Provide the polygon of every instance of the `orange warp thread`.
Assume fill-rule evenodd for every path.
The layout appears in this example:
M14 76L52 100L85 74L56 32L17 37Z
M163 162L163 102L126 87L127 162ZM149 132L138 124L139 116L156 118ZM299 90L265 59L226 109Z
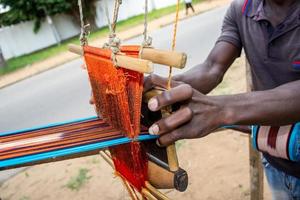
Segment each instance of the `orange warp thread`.
M139 142L134 141L134 138L138 136L140 132L140 124L141 108L143 84L143 74L120 67L115 67L111 59L111 51L108 49L102 49L88 46L84 46L84 56L87 67L98 116L102 116L105 120L115 128L122 131L127 136L133 139L132 143L117 146L109 149L113 159L116 171L140 192L147 178L147 158L146 153ZM122 53L132 57L138 57L140 46L122 46L120 49Z

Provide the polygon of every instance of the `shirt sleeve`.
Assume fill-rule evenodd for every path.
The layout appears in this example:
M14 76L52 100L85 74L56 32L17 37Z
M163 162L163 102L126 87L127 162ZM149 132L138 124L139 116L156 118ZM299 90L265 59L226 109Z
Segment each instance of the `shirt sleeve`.
M217 43L221 41L229 42L241 50L242 48L242 44L238 27L237 21L237 17L235 6L236 1L233 1L228 9L224 19L223 22L221 33L220 37L218 38Z

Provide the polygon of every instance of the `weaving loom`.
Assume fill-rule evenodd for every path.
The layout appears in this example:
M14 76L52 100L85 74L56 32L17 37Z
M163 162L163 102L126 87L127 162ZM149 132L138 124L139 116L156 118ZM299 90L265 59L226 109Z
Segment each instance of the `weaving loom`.
M109 41L103 48L92 47L87 44L87 27L83 22L81 0L79 4L82 25L81 42L82 46L70 45L68 50L83 56L86 64L96 108L97 117L94 117L17 131L0 134L0 170L20 167L96 154L100 151L100 155L111 165L126 187L132 199L169 199L156 189L174 188L183 192L187 186L187 173L179 167L174 144L165 148L158 148L155 143L156 136L152 136L147 133L148 125L152 124L151 119L155 121L167 113L141 113L142 107L148 107L142 105L143 73L151 73L153 69L152 63L181 68L185 66L186 60L186 54L172 51L165 51L152 48L150 39L147 35L147 0L145 0L145 21L144 40L142 45L135 45L121 46L120 41L116 36L115 31L118 12L121 1L115 0L115 6L113 23L110 23L108 11L106 6L106 13L110 30ZM179 4L178 0L175 30L177 27ZM151 91L152 96L159 91ZM141 115L144 122L141 127ZM175 46L174 38L172 50ZM176 37L176 30L173 37Z

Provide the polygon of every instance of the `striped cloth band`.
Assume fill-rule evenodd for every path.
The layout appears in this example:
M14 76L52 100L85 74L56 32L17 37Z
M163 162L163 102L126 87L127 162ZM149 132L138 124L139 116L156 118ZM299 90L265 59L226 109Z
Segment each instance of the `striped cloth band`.
M254 126L252 129L252 141L254 148L262 152L267 153L272 156L289 160L296 161L296 162L300 161L300 124L298 123L293 125L279 126Z

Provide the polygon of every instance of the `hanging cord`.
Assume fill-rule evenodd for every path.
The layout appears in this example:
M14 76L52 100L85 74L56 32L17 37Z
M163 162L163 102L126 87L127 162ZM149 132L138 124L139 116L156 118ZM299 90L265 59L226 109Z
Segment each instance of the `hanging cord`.
M80 16L81 29L80 38L80 42L81 46L84 46L88 44L88 42L87 37L88 37L90 33L89 28L90 24L85 24L84 21L83 13L82 2L81 0L78 0L78 4Z
M148 36L148 0L145 0L145 6L144 23L143 39L143 43L142 41L141 46L139 52L139 56L140 58L144 47L150 47L152 44L152 38Z
M114 66L117 66L116 61L116 54L120 52L120 48L121 40L116 36L115 32L117 20L118 18L119 8L122 3L122 0L115 0L115 3L113 15L113 22L111 23L109 15L108 7L107 2L108 1L104 0L105 6L105 12L109 29L109 37L108 42L103 45L103 48L109 48L112 52L112 56L111 58L113 62Z
M115 0L114 11L113 21L112 26L113 31L115 32L117 22L118 18L119 8L122 3L122 0Z
M180 0L177 0L176 9L176 14L175 19L173 32L172 47L172 51L174 51L176 46L176 42L177 30L179 18L179 12ZM171 89L172 73L172 68L174 67L170 66L169 69L168 79L167 88L169 90Z

